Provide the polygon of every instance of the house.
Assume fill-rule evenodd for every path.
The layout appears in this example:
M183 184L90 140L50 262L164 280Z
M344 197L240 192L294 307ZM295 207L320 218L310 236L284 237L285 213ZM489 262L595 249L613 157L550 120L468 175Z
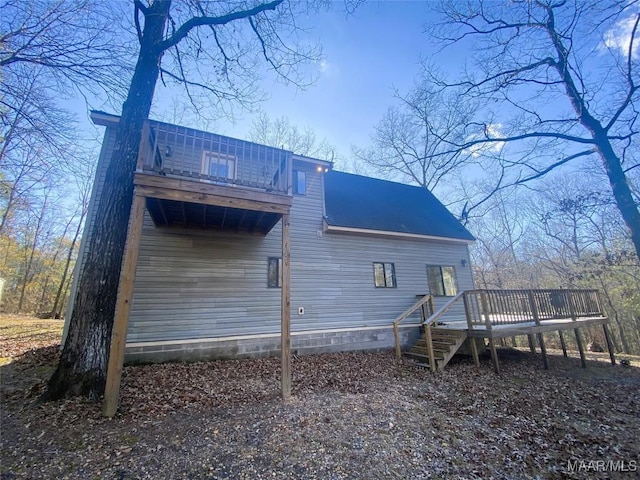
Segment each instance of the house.
M500 372L495 339L526 334L534 354L536 337L548 369L543 333L557 331L566 357L563 331L574 330L583 367L586 363L579 328L602 326L611 360L616 363L602 303L596 290L474 290L468 247L475 239L427 189L335 171L330 162L301 156L288 151L161 122L147 121L144 125L134 179L134 193L115 314L105 388L104 415L113 416L117 408L123 361L143 362L252 357L280 353L282 364L281 386L284 399L291 395L291 353L314 353L353 350L395 349L398 359L404 354L435 371L443 368L466 341L477 367L479 348L488 339L495 372ZM86 255L109 159L114 148L119 117L102 112L92 112L93 122L106 128L71 294L73 300Z
M468 247L475 239L427 189L332 170L333 164L282 150L170 124L152 121L147 123L135 182L146 203L127 328L125 358L129 362L233 358L277 354L281 348L282 250L282 216L288 215L290 226L290 306L291 350L300 354L352 350L389 349L394 345L393 320L421 296L434 294L436 308L461 291L474 289ZM95 110L91 116L95 124L106 128L72 292L73 300L102 186L113 147L119 117ZM415 313L398 327L403 344L419 337L420 314ZM451 318L464 319L464 307L459 304L446 313ZM208 195L216 201L203 200Z

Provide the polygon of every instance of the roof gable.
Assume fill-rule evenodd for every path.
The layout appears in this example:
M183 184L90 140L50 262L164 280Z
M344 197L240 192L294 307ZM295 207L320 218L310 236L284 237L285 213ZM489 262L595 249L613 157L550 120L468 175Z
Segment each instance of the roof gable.
M476 240L473 236L447 209L431 192L424 188L330 170L325 176L325 195L326 221L329 226L392 232L469 241Z

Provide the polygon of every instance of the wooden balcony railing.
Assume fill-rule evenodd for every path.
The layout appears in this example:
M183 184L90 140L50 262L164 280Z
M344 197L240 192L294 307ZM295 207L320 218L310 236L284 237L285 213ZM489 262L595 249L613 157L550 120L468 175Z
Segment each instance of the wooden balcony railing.
M599 317L604 315L597 290L537 289L533 290L475 290L465 291L464 299L468 328L483 327L490 329L495 326L531 323L539 324L543 321L568 319L573 320L584 317Z
M287 151L232 138L159 122L147 121L144 126L139 154L137 171L221 185L237 186L286 195L291 194L291 154Z

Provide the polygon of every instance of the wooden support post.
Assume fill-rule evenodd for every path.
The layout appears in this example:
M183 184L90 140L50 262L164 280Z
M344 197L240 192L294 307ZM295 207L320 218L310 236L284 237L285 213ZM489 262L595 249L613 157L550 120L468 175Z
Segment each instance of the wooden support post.
M138 157L136 167L136 172L142 172L144 168L145 160L145 155L149 153L148 151L150 147L149 144L150 132L150 128L149 121L148 119L144 121L142 130L141 139L139 147ZM154 166L153 156L155 155L155 150L151 152L151 159L149 159L151 163L150 167Z
M281 388L282 399L288 399L291 395L291 348L290 325L290 214L282 214L282 270L281 307Z
M563 355L566 359L568 357L566 345L564 337L562 330L558 330L561 346L561 347L563 351Z
M478 350L476 342L476 338L471 337L467 337L470 343L472 355L474 362L475 366L479 369L480 365Z
M435 312L435 307L433 295L430 295L428 299L429 312L429 316L433 315Z
M535 355L536 353L535 344L534 339L532 334L529 334L528 336L527 334L529 346L531 353Z
M490 332L492 329L492 325L489 310L489 306L486 292L482 291L481 294L481 307L484 314L485 319L485 323L486 329Z
M430 367L431 372L436 372L437 366L435 359L432 340L431 329L430 325L425 325L425 338L428 355Z
M499 368L499 364L495 342L493 338L489 338L489 342L492 360L493 362L495 373L498 374L500 373Z
M574 329L576 340L580 356L581 364L582 368L586 368L586 359L582 341L579 330L577 327L576 329Z
M616 364L613 345L608 327L606 324L603 324L603 328L608 351L610 356L611 364L614 365Z
M119 281L119 287L116 304L105 387L103 411L104 416L113 417L117 411L122 370L124 356L129 315L131 307L138 255L146 202L145 197L138 195L134 191L123 261Z
M400 344L398 324L394 322L393 326L395 343L395 348L396 356L397 360L401 360L401 349Z
M543 333L538 333L537 335L542 355L543 361L544 369L548 370L549 368L546 347L544 342Z

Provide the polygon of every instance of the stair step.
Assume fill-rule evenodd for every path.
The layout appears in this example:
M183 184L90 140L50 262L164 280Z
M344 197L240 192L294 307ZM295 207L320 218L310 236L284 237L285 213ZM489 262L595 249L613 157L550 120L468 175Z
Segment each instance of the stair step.
M437 341L450 343L454 343L458 341L463 336L449 336L433 335L432 333L431 339L432 337L432 341ZM420 339L424 339L424 335L423 337Z
M455 345L456 342L452 341L448 341L432 340L431 344L435 347L439 347L448 349L449 348L454 345ZM426 347L427 343L425 339L421 339L416 342L416 346Z
M419 350L415 351L412 349L407 352L405 352L406 354L411 356L415 356L428 359L429 358L428 353L426 350ZM445 357L445 353L449 353L447 352L438 352L434 351L434 358L437 359L443 360Z
M431 329L432 337L435 336L450 338L458 338L463 335L464 335L464 332L460 332L455 330L435 329Z

